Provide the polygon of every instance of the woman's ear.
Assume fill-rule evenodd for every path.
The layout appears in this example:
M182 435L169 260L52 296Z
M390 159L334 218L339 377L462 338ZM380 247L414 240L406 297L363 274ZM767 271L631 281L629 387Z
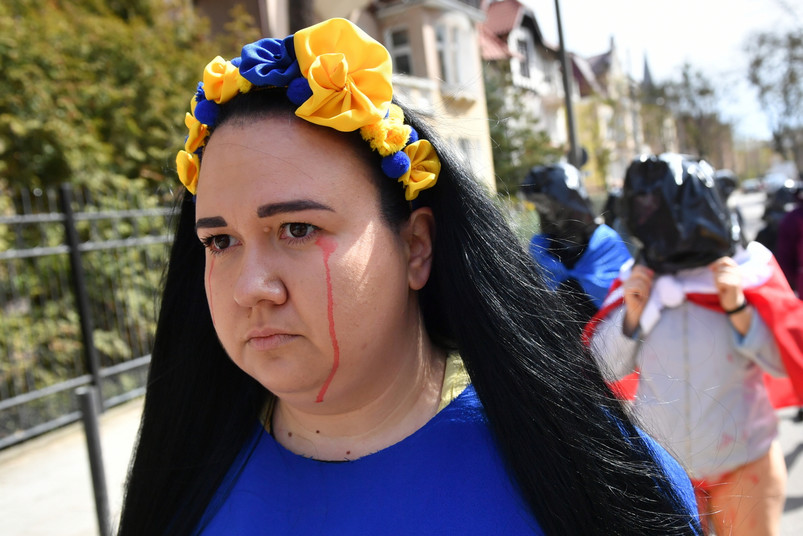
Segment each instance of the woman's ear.
M431 271L435 225L432 210L428 207L422 207L413 211L402 232L402 236L406 244L408 252L408 283L411 289L420 290L427 282Z

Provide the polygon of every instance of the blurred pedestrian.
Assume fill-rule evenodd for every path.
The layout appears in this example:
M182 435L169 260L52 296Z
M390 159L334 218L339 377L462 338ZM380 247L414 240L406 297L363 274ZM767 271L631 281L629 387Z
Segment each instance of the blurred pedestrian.
M621 208L622 196L622 188L617 186L608 189L606 200L603 206L602 215L605 224L612 228L620 237L625 244L631 257L637 252L638 248L629 238L627 229L622 218Z
M607 192L606 200L603 206L602 212L603 222L610 227L615 229L616 223L621 221L621 211L620 209L622 193L621 187L610 187Z
M602 309L587 327L586 337L612 382L638 371L637 387L633 401L635 413L646 428L685 465L696 485L700 510L718 535L777 535L784 503L786 476L783 454L777 439L778 425L771 395L763 380L764 370L778 376L791 375L797 392L783 393L785 405L797 404L803 391L803 324L803 304L795 298L768 249L755 242L743 248L734 240L729 212L715 191L711 167L701 162L687 160L678 154L637 158L628 168L624 184L623 210L629 231L641 246L636 262L625 265Z
M738 181L734 172L728 169L717 169L714 176L716 188L723 203L727 206L729 199L733 192L737 189ZM729 210L734 237L742 246L746 246L748 241L744 233L744 220L743 215L739 206L731 206Z
M533 236L530 243L530 252L538 263L545 269L549 285L565 298L578 313L582 324L588 321L600 307L621 266L631 258L626 246L617 233L606 224L597 222L594 211L578 170L570 164L561 163L547 166L536 166L529 171L521 186L521 190L526 199L534 203L540 219L540 233Z
M784 215L778 225L778 230L775 254L779 264L793 290L797 292L799 298L803 300L803 182L797 182L795 194L798 203L795 208Z
M246 534L699 534L691 485L677 463L633 425L622 405L612 399L599 371L566 327L570 313L544 284L536 266L486 192L450 150L414 112L394 103L390 53L347 19L331 19L281 39L263 39L245 46L239 58L209 62L185 120L190 133L177 158L178 175L185 186L161 304L139 437L128 480L120 527L121 535Z
M778 225L778 230L775 254L779 264L785 275L791 287L797 294L798 298L803 300L803 182L798 181L796 190L797 206L793 210L785 215ZM800 407L793 420L799 423L803 422L803 407ZM798 321L803 322L803 317Z
M797 193L798 189L797 184L794 180L788 179L772 191L767 193L764 211L762 218L764 225L758 232L755 238L756 241L762 244L775 254L777 249L778 229L781 221L789 212L795 208L797 201Z

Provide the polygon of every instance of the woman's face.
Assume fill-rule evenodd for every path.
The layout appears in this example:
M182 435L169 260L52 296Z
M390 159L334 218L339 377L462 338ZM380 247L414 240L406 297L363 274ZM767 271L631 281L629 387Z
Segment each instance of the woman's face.
M209 307L219 340L232 360L274 394L323 413L369 400L385 389L403 365L402 361L418 349L422 331L415 291L423 285L421 271L410 267L409 221L397 234L381 218L378 193L370 178L372 162L366 162L342 134L286 116L258 119L244 124L225 124L216 130L205 149L196 200L196 233L206 246L205 284Z

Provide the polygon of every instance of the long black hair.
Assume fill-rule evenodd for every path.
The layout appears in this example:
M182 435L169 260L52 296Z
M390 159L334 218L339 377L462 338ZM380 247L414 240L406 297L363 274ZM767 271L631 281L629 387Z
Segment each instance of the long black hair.
M695 534L699 530L661 467L610 390L579 339L570 310L545 284L535 264L487 193L427 125L405 109L407 121L438 150L442 166L437 186L421 192L414 204L431 207L435 218L434 263L429 281L419 294L427 332L436 345L460 352L514 482L546 534ZM217 340L205 298L203 249L195 235L194 204L190 195L184 196L166 278L137 449L129 474L119 534L190 534L195 530L212 497L246 443L268 392L231 362ZM278 105L271 91L255 91L237 97L222 107L220 121L253 121ZM404 201L401 185L377 172L374 178L386 222L394 229L409 217L410 205ZM378 158L355 133L355 147L365 147L366 158Z

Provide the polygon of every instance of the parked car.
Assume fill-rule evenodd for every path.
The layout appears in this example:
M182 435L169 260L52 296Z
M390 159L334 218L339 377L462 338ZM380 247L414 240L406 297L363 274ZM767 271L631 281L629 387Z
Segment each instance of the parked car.
M751 179L746 179L741 182L740 187L743 193L751 193L758 192L762 190L762 184L760 180L756 178L749 178Z
M765 175L762 180L762 185L763 189L769 195L782 188L792 188L795 184L795 180L782 173L772 172Z

